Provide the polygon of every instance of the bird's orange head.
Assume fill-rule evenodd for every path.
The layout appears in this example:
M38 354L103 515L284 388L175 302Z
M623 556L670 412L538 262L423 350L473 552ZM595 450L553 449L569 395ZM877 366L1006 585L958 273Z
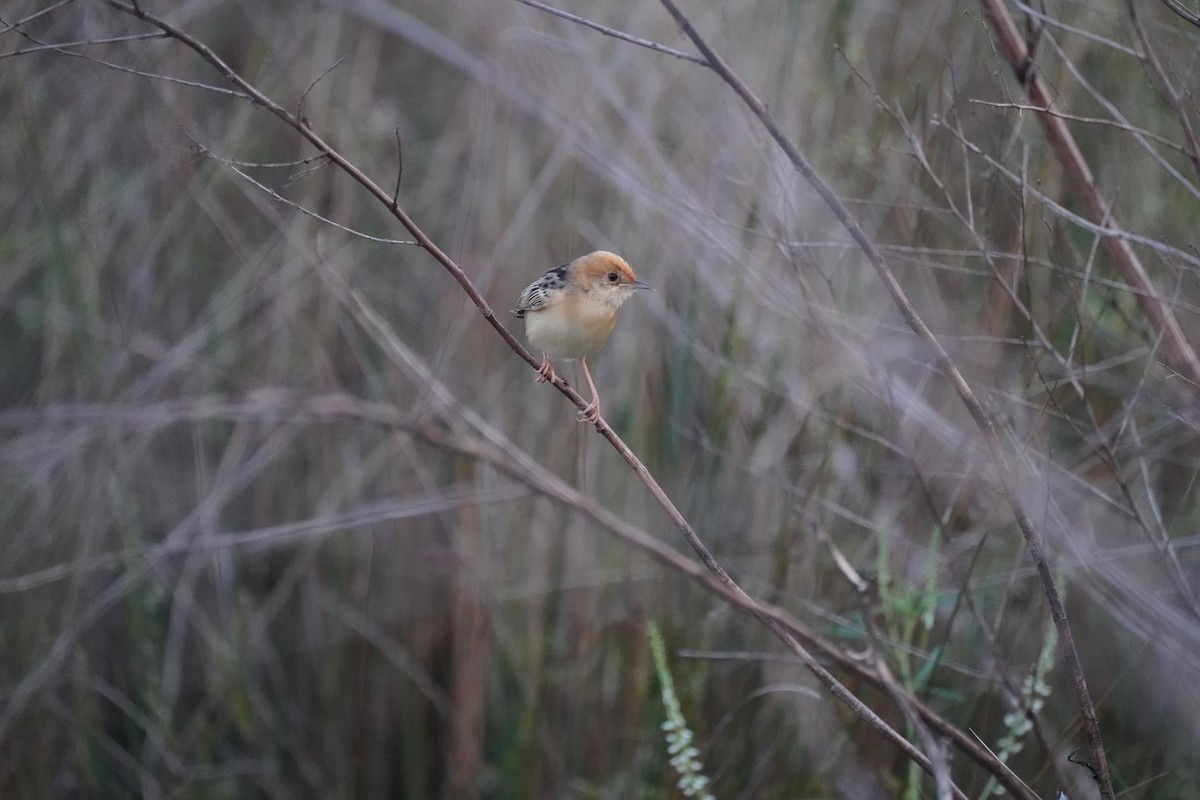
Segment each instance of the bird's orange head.
M638 279L626 261L616 254L606 251L596 251L580 257L569 265L570 277L593 298L618 306L640 289L654 289L650 285Z

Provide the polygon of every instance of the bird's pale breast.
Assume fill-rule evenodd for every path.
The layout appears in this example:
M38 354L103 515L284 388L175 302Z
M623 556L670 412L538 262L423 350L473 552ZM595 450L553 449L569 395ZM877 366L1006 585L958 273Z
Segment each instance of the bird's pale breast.
M529 313L526 318L526 333L531 345L545 352L552 360L588 358L596 354L604 345L613 329L617 314L617 308L611 304L592 301L583 293L569 295L541 310Z

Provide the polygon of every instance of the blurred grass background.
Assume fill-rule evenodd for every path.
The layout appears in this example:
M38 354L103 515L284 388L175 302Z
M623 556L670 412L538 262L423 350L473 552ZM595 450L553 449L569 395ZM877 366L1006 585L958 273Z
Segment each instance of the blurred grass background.
M410 435L392 422L429 417L428 387L391 363L330 287L339 280L361 292L441 382L545 467L666 541L680 540L637 479L491 331L447 274L417 247L368 241L302 213L297 206L374 237L405 238L387 212L261 108L181 81L221 86L220 77L177 42L152 40L45 48L147 31L103 4L11 1L0 24L0 405L0 650L0 797L675 797L646 627L663 628L679 698L719 798L933 797L932 785L832 698L756 623L494 468ZM387 188L396 181L398 129L404 165L399 201L502 312L544 269L596 248L619 251L659 292L626 305L617 332L593 365L607 418L643 458L729 570L753 595L780 604L852 654L865 648L861 605L816 534L823 530L878 587L871 610L902 684L997 751L1009 737L1012 768L1043 797L1092 798L1091 777L1066 757L1084 742L1042 594L975 428L857 250L729 90L704 68L615 40L513 2L183 2L145 5L201 40ZM1060 576L1122 798L1200 797L1200 635L1196 396L1162 364L1154 333L1094 236L1045 200L1076 207L1030 113L989 104L1026 102L972 4L692 2L685 8L887 251L906 289L1019 446L1022 487ZM1183 146L1179 117L1144 64L1126 6L1061 3L1046 21L1037 64L1068 113L1129 124L1071 123L1099 186L1129 230L1155 244L1137 249L1193 344L1200 345L1197 168L1178 148L1140 145L1129 125ZM1134 4L1194 126L1200 33L1156 3ZM658 3L570 1L562 7L640 36L690 50ZM952 762L957 783L978 798L988 779L962 756ZM904 726L885 693L850 681L881 715ZM314 413L331 396L379 413ZM235 165L296 205L281 203L233 171Z

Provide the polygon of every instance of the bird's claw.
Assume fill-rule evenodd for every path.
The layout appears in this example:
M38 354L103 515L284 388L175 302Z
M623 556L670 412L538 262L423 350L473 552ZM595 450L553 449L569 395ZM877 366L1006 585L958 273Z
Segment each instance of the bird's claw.
M549 381L553 381L555 377L555 373L551 363L547 356L544 353L542 363L537 372L536 383L541 383Z
M598 400L594 400L577 414L577 420L582 423L596 423L600 417L600 409Z

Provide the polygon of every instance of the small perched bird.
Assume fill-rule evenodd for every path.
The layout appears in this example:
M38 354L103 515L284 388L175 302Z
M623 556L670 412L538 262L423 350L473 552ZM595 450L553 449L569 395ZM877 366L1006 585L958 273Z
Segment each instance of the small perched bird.
M599 398L586 361L603 347L614 327L619 307L639 289L653 289L650 285L638 279L624 259L608 251L595 251L564 265L553 268L523 291L512 314L526 320L526 334L531 345L544 353L536 382L545 382L554 378L551 360L579 360L592 393L592 400L579 415L579 421L595 423L599 416Z

